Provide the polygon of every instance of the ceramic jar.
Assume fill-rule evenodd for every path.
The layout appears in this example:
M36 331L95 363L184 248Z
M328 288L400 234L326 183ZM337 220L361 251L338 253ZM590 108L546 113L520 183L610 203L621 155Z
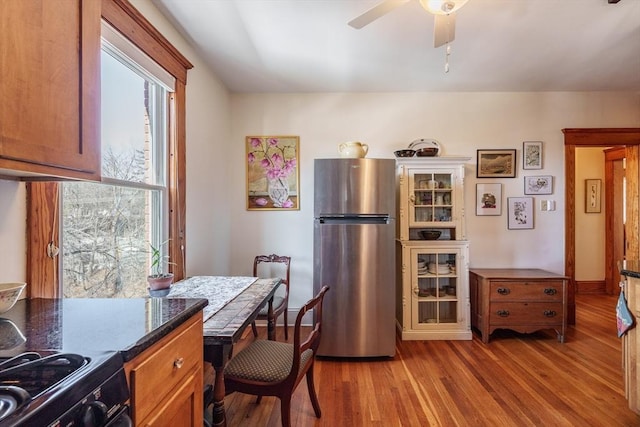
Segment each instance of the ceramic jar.
M347 142L339 144L339 152L342 158L364 158L368 151L368 145L364 143L358 142Z

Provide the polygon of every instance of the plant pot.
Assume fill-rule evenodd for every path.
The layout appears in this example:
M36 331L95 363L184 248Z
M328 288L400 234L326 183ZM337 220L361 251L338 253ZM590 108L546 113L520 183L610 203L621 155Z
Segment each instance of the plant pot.
M166 289L170 288L174 278L174 276L171 272L167 274L147 276L147 280L150 290L157 290Z

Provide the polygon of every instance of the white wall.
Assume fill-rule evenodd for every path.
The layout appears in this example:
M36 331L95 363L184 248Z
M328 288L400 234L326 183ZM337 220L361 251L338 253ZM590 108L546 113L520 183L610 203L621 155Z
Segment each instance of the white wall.
M636 93L415 93L362 94L327 93L323 94L235 94L231 96L232 121L229 182L234 190L229 193L228 205L232 215L231 274L247 273L253 254L273 252L292 255L292 307L297 307L312 294L313 208L313 158L338 157L338 146L341 142L357 140L370 144L368 157L391 158L394 150L405 147L416 138L435 138L441 142L444 155L468 156L472 158L466 169L466 203L468 239L470 243L470 266L475 267L537 267L564 274L564 141L561 128L586 127L636 127L640 125L640 96ZM248 135L300 135L300 211L246 211L245 206L246 189L244 137ZM507 230L506 197L524 196L524 175L553 175L555 192L548 196L535 196L534 230ZM517 148L517 177L513 179L477 179L475 169L477 148ZM503 215L476 217L475 212L476 182L503 184ZM522 171L522 141L543 141L543 169ZM540 212L538 200L542 198L556 201L556 211Z
M26 276L26 193L24 184L16 181L0 180L0 204L2 211L0 215L0 283L9 282L25 282ZM22 298L27 293L23 292Z

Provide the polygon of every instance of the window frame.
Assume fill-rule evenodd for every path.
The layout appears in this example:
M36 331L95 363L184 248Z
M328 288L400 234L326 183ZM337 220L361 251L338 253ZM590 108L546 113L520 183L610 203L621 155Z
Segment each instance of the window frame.
M176 281L185 278L186 246L186 198L186 93L187 71L194 66L136 9L126 0L102 0L102 18L173 76L176 80L174 92L169 96L168 161L167 168L169 243L168 253L172 261L172 270ZM59 246L60 208L59 183L51 181L34 181L27 183L27 281L29 285L27 294L29 298L58 298L62 297L60 270L60 258L54 249Z

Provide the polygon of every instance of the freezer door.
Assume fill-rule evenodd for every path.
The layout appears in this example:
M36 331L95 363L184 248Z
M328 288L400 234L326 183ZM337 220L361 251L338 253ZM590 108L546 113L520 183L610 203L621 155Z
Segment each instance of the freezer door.
M394 215L396 207L395 200L395 160L391 159L316 159L314 166L314 217L341 213L386 214Z
M331 288L324 298L322 334L318 355L340 357L364 357L393 356L395 352L395 251L394 236L395 224L393 218L382 222L370 224L354 223L347 221L332 221L326 224L316 220L314 230L314 293L318 292L323 285L327 285Z

